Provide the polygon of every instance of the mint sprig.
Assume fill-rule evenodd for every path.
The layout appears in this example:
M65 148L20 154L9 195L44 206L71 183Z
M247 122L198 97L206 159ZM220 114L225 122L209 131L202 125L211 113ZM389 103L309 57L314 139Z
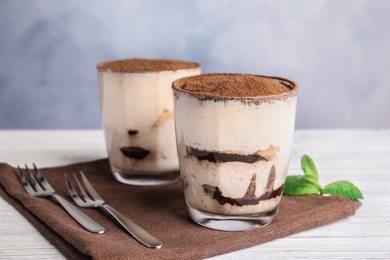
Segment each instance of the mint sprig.
M313 160L307 155L303 155L301 159L301 167L304 173L304 175L287 176L285 183L284 190L284 195L300 195L325 194L339 196L343 196L353 200L363 199L363 196L361 192L355 185L348 181L339 181L326 185L324 188L320 185L318 172Z

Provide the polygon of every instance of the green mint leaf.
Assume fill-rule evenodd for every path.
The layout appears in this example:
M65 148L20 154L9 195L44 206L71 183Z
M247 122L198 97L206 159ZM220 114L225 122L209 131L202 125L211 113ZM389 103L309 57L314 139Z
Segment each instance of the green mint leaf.
M322 188L319 182L319 177L317 169L312 159L308 155L304 155L301 159L301 165L304 175L288 176L287 177L285 182L283 191L284 195L300 195L323 194L327 194L331 195L342 196L355 200L364 198L361 192L355 185L350 182L346 181L340 181L332 183Z
M363 196L361 191L352 183L348 181L338 181L325 186L323 190L324 195L325 194L343 196L353 200L362 199L363 199Z
M287 176L284 186L283 194L288 195L304 195L317 194L321 192L319 188L315 185L312 185L312 184L305 181L304 176Z
M302 169L304 172L304 174L302 182L306 183L308 185L315 186L320 190L322 190L322 188L319 182L319 178L317 169L312 158L307 155L303 155L301 159L301 165Z
M300 181L302 178L302 176L287 176L285 182L283 190L283 193L286 195L295 195L294 191L295 191L296 188L300 186Z

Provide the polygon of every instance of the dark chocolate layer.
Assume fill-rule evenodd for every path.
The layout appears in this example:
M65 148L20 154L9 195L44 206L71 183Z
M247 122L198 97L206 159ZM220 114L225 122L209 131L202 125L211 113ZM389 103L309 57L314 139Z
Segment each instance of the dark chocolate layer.
M269 174L265 192L257 198L256 195L256 182L257 174L255 173L253 174L249 185L245 194L242 198L233 198L224 196L219 188L220 187L215 187L206 184L202 185L205 193L210 196L214 199L218 201L222 205L227 203L234 206L257 205L261 201L262 201L278 197L282 194L284 185L281 186L274 190L273 188L275 180L276 174L274 165L272 165Z
M256 198L233 198L227 197L223 195L221 190L217 187L213 187L205 184L203 187L205 192L211 195L213 199L217 200L221 205L223 205L227 203L234 206L256 205L261 201L262 201L278 197L282 194L284 185L283 185L276 189L271 191L269 191Z
M256 153L252 154L241 154L235 153L217 152L204 150L200 150L196 148L190 147L188 147L190 153L197 157L199 161L205 160L216 163L236 162L253 163L260 161L268 161L268 159Z
M138 130L131 129L127 131L129 132L128 133L130 136L135 135L138 133Z
M133 159L141 160L145 158L145 157L149 155L150 151L142 148L140 147L124 147L120 148L121 152L126 156Z

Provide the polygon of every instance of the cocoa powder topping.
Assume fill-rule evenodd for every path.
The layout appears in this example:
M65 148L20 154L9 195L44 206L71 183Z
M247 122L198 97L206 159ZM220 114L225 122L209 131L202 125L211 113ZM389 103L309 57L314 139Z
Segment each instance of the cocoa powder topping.
M200 64L193 62L183 61L179 60L157 59L144 59L132 58L134 59L129 59L109 61L103 62L98 64L97 67L98 70L109 70L119 72L152 72L169 71L173 71L185 69L191 69L200 68Z
M276 95L295 92L297 89L297 84L284 78L245 74L212 73L210 74L206 74L182 78L173 82L173 89L196 95L207 97L252 97Z

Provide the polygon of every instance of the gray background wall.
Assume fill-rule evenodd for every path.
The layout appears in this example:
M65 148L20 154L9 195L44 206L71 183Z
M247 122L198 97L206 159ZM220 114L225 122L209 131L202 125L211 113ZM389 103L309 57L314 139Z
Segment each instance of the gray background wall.
M159 1L137 0L109 1L77 0L59 1L41 0L0 0L0 128L7 129L40 128L101 128L95 65L100 61L133 57L182 59L200 62L204 72L239 72L283 76L294 80L300 85L297 124L297 128L379 128L390 127L390 76L390 30L390 1L382 0L268 0L223 0L194 1L172 0Z

